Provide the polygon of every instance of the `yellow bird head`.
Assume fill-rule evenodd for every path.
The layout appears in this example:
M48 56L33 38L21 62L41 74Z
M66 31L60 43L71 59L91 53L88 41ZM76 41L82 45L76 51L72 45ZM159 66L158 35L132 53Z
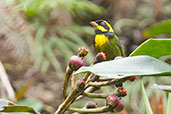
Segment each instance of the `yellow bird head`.
M96 21L91 21L90 24L94 27L96 34L102 34L100 33L110 32L114 33L114 31L112 27L107 21L103 20L98 20Z

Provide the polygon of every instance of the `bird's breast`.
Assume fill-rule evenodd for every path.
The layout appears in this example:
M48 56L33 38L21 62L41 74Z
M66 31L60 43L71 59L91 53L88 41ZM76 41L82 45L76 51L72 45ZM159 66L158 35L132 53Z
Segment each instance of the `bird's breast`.
M95 46L97 46L101 47L103 45L109 40L108 37L103 34L97 34L95 37Z

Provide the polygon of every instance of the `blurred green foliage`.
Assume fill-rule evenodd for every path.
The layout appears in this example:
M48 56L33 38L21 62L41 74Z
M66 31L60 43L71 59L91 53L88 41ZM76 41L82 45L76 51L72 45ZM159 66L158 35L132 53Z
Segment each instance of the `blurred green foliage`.
M165 20L158 23L157 23L151 27L146 29L145 28L144 35L147 37L154 37L158 35L171 35L171 19L167 20Z
M34 62L35 67L41 71L43 73L47 72L51 65L58 74L58 76L62 76L63 72L60 64L63 60L66 64L68 60L80 46L84 46L87 48L89 47L83 40L81 37L82 36L92 35L94 31L91 27L87 26L81 26L76 23L77 19L77 18L84 19L88 19L93 18L93 15L98 15L103 14L105 10L102 7L95 4L94 3L87 0L81 1L83 0L27 0L17 0L16 10L24 12L24 14L28 20L29 24L32 25L35 35L29 35L28 40L28 44L30 49L31 55L31 57ZM89 49L89 56L87 57L87 61L90 62L92 61L93 55L90 48ZM60 57L64 57L64 59L62 58Z
M19 10L23 10L27 16L31 18L38 15L47 16L44 14L49 13L50 13L50 11L57 8L61 8L66 10L68 11L74 16L79 17L77 16L83 17L83 18L87 16L91 16L93 14L101 14L103 12L103 8L87 0L23 0L17 0L19 4L17 7Z

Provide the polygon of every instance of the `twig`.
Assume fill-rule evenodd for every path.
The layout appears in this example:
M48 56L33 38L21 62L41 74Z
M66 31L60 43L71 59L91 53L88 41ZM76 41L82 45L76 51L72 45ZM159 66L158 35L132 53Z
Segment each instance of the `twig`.
M66 71L64 79L63 90L63 94L64 100L66 98L67 94L68 83L69 79L71 76L73 72L73 70L72 70L68 67L67 66Z
M81 82L81 84L77 84L74 88L70 93L66 99L64 101L58 108L55 113L56 114L63 114L67 109L75 100L79 95L83 93L84 89L85 84L84 86Z
M114 79L111 78L99 78L98 81L110 81Z
M101 98L105 99L108 95L109 94L102 94L94 93L90 93L84 92L83 95L91 98Z
M85 81L87 81L88 77L92 74L91 73L87 73L83 76L82 80Z
M120 79L114 79L110 81L98 82L91 82L87 84L86 88L90 86L95 86L96 87L103 86L107 86L115 84L119 84L124 82L130 78L128 77Z
M110 108L109 106L105 106L103 107L95 108L91 109L87 109L73 108L68 108L67 110L72 112L85 113L101 113L108 112Z
M91 93L95 92L97 90L101 88L98 87L91 86L87 88L86 89L84 92ZM81 100L84 96L85 95L80 95L80 97L79 95L75 101L77 101Z

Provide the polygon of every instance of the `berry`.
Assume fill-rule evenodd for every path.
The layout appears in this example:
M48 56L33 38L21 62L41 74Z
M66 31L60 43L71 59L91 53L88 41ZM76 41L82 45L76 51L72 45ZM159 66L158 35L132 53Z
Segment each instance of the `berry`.
M78 55L79 57L83 57L87 55L88 53L88 49L87 49L84 47L80 47L78 50Z
M124 108L124 106L123 102L119 101L118 105L116 106L114 110L117 112L121 112Z
M96 63L101 62L106 60L106 56L104 52L101 52L97 54L96 57Z
M108 94L107 101L107 105L108 103L111 107L112 105L112 109L118 105L119 101L118 95L117 97L115 94L110 94L109 96Z
M74 55L74 57L73 55L70 59L69 66L72 70L76 71L74 70L78 70L82 65L83 67L83 61L80 57Z
M110 96L109 94L106 100L108 105L110 105L112 113L113 112L116 112L114 111L118 112L122 111L124 109L124 105L123 104L120 100L119 97L114 94L110 94Z
M97 103L92 102L88 102L86 105L87 110L88 109L92 108L96 108L97 107Z

